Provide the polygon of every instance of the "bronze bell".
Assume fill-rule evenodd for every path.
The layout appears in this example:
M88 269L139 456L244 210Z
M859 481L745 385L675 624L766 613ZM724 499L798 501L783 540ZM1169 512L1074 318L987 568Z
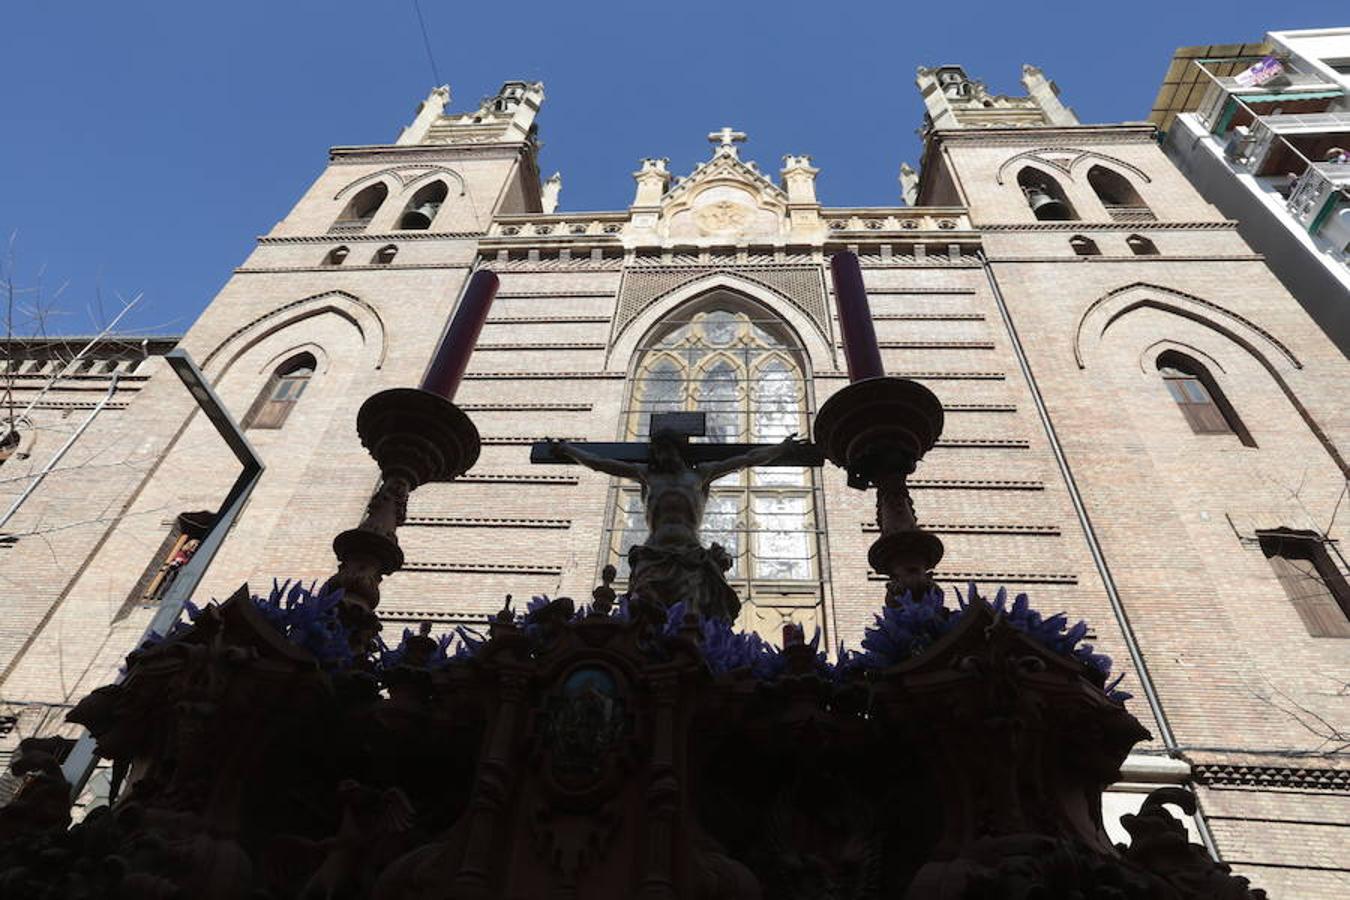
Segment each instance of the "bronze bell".
M1049 221L1064 221L1071 218L1067 205L1038 186L1034 186L1025 189L1028 202L1034 214L1038 220Z
M409 210L403 216L399 228L406 230L424 230L428 229L439 208L439 204L431 203L425 203L415 209Z

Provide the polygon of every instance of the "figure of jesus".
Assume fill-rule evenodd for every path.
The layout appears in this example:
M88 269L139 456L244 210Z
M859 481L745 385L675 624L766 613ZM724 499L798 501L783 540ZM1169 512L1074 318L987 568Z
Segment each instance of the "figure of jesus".
M631 463L598 456L562 441L550 441L559 453L588 468L639 482L649 534L645 543L629 549L630 571L629 594L669 605L682 601L704 615L735 621L741 601L724 577L733 562L720 545L705 548L698 537L712 482L729 473L754 466L770 465L793 452L802 442L794 434L777 443L725 459L691 465L683 459L680 436L664 430L651 436L649 462Z

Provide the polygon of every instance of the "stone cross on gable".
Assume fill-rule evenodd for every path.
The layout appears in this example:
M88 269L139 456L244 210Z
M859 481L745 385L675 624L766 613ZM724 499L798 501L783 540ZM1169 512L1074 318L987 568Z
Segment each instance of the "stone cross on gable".
M717 153L727 153L733 156L737 155L736 143L744 142L748 139L746 133L735 131L729 126L725 126L718 131L708 134L707 138L710 142L718 144Z

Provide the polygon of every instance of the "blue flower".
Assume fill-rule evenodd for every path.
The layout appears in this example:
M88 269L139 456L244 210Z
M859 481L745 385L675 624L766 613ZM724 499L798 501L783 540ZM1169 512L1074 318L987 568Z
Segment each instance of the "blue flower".
M865 631L861 644L862 653L846 658L841 651L840 666L847 670L859 668L883 668L898 664L919 654L953 628L959 617L943 605L941 591L934 589L916 601L906 592L896 605L887 605L875 617L874 624Z

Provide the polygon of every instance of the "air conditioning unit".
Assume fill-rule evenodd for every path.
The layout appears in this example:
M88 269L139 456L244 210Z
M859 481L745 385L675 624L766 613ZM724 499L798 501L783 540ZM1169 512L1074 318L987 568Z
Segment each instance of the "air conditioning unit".
M1252 144L1252 136L1249 127L1244 125L1235 126L1228 138L1224 150L1225 159L1234 163L1244 163L1249 156Z

